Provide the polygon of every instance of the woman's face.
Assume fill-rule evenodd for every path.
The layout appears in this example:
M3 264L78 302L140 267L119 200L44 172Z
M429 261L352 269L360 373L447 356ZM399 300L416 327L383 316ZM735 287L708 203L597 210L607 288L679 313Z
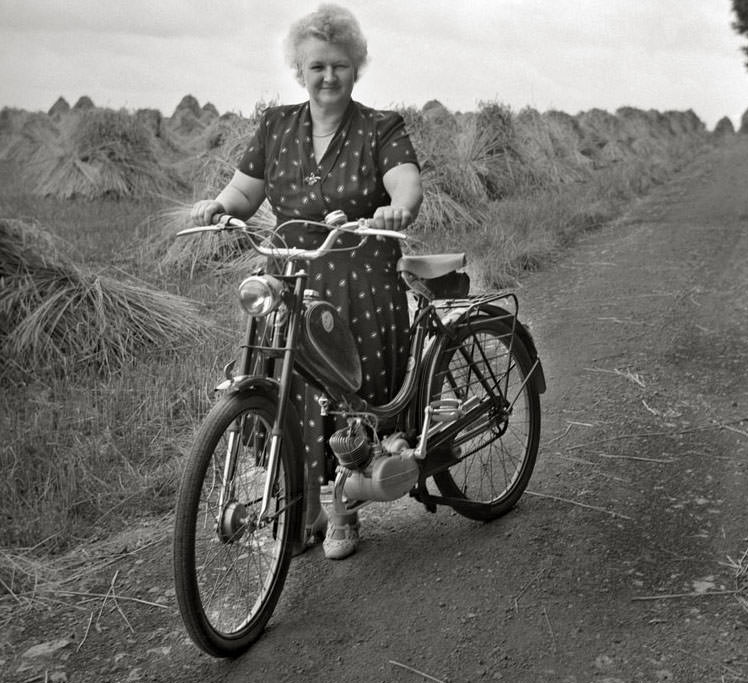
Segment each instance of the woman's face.
M340 46L310 36L301 43L299 51L301 58L301 79L311 99L321 106L340 105L346 104L350 101L355 79L355 68L345 49Z

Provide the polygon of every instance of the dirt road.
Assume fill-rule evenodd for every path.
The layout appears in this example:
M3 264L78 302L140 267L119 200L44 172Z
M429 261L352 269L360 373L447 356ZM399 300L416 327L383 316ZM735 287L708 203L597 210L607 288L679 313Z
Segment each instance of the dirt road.
M230 663L200 655L184 636L176 611L127 600L127 596L172 606L168 540L157 524L124 534L118 543L127 545L109 601L80 610L37 615L9 629L0 656L0 672L10 680L129 681L346 681L510 681L515 682L748 681L748 609L737 600L748 586L736 584L734 567L748 545L748 140L710 153L631 208L619 221L585 237L551 267L526 279L519 290L522 318L529 322L544 363L549 389L543 398L544 424L538 468L517 510L496 523L478 525L443 509L431 516L411 500L365 510L361 551L342 563L326 562L318 548L295 561L286 590L266 635L246 656ZM114 564L89 591L107 592L113 585ZM39 643L50 643L48 654L26 651Z

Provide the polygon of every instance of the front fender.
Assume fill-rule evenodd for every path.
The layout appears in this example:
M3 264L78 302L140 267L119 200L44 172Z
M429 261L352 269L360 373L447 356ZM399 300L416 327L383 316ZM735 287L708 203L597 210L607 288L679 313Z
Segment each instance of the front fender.
M276 380L260 376L240 376L225 380L216 386L215 390L223 392L227 394L240 394L255 390L260 390L273 396L277 397L279 393L279 384Z
M303 511L305 506L304 498L308 473L307 463L304 454L303 436L301 430L299 417L293 402L289 401L285 408L285 418L282 430L282 439L288 442L289 451L293 456L292 460L298 468L298 474L295 478L297 488L291 491L291 501L297 501ZM224 398L228 396L255 393L262 394L277 405L280 386L277 380L261 376L237 376L223 381L215 389L224 393ZM296 545L303 545L304 539L303 512L299 518L298 529L292 531Z

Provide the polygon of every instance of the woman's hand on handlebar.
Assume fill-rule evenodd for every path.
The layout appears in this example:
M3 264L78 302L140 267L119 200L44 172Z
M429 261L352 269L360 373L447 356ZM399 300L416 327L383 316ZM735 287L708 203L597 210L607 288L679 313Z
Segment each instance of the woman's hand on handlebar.
M392 206L382 206L377 208L371 221L371 227L396 231L405 229L413 220L410 210L404 207Z
M213 200L200 200L194 204L191 210L191 218L194 224L198 226L212 225L215 221L215 217L227 212L220 202Z

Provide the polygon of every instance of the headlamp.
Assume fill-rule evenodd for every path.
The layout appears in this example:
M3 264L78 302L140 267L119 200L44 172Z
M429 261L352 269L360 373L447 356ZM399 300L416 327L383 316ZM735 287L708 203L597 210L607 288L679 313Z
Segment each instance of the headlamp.
M239 298L241 306L251 317L264 317L277 308L280 304L283 285L279 280L269 275L256 275L246 278L239 286Z

